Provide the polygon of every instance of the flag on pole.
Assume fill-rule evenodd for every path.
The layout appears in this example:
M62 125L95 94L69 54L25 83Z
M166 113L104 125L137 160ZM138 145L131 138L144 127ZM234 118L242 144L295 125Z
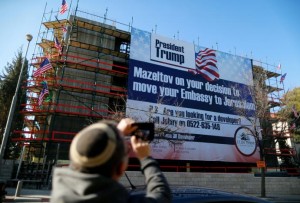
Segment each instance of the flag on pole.
M67 10L68 8L68 4L67 6L66 0L62 0L62 4L60 10L60 14L64 14Z
M56 36L54 42L55 42L55 46L58 50L60 54L62 50L62 47L60 43L59 42L58 38Z
M44 102L50 102L52 99L53 95L52 90L51 92L50 90L48 95L44 100Z
M294 123L290 126L290 130L292 130L296 128L296 124Z
M286 73L282 75L280 79L280 83L282 83L284 81L287 74L288 73Z
M282 69L281 68L281 64L279 63L277 67L278 70Z
M39 68L33 73L33 76L36 77L42 74L50 69L51 69L53 68L48 58L45 58L43 62L41 63Z
M44 98L46 94L49 94L48 86L46 81L44 81L41 83L43 87L38 98L38 105L41 106L43 102Z
M295 105L292 106L292 110L293 112L295 117L298 118L298 116L299 116L297 111Z
M67 28L63 25L62 26L62 30L65 34L67 32Z

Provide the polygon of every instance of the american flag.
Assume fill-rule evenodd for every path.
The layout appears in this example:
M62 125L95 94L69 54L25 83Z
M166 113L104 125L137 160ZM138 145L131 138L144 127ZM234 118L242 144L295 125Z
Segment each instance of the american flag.
M55 43L55 45L54 46L58 49L59 53L61 52L62 48L61 44L60 44L58 39L56 36L54 41Z
M195 74L199 74L209 81L213 81L219 79L219 71L216 64L217 62L216 57L215 50L214 50L207 48L203 50L200 50L196 56L196 70L191 72L194 72Z
M286 73L282 75L280 79L280 83L282 83L284 81L287 74L288 73Z
M62 0L62 4L60 10L60 14L63 14L67 11L68 7L68 6L65 0Z
M294 122L292 125L291 123L290 130L292 130L296 128L296 124Z
M33 73L33 76L36 77L42 74L48 70L53 68L48 58L45 58L43 62L41 63L39 68Z
M46 94L50 94L49 93L47 82L43 81L42 84L43 87L38 98L38 104L39 106L42 105L44 98Z
M67 28L63 25L62 26L62 30L65 34L67 32Z
M282 69L281 68L281 64L279 63L277 67L278 70Z

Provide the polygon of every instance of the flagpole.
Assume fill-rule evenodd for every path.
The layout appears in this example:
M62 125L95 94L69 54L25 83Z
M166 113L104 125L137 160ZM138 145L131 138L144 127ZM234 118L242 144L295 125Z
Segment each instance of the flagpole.
M10 109L7 120L4 133L3 136L0 151L0 163L2 163L2 159L4 159L4 155L9 134L11 130L11 126L15 110L16 104L18 98L17 98L21 82L23 74L23 70L24 68L28 50L30 43L32 39L33 38L31 34L27 34L26 37L26 38L28 42L27 47L24 58L21 68L20 73L18 79L17 85L15 91L11 104Z

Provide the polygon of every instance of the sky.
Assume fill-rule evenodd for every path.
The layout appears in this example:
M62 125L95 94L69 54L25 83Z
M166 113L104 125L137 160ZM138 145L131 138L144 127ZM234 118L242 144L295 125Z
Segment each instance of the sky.
M284 83L285 91L300 87L300 0L294 0L182 0L118 0L66 0L73 12L78 1L78 9L103 17L107 9L107 18L126 24L132 23L133 27L158 34L167 37L174 38L188 42L249 58L262 62L270 70L274 70L281 74L287 73ZM0 11L2 18L0 25L1 29L0 34L0 73L9 61L9 64L21 48L24 56L27 47L26 34L32 34L33 38L28 51L27 59L31 59L35 49L44 12L58 11L62 0L0 0ZM64 13L59 19L66 18L68 13ZM281 63L281 70L276 70L277 65Z

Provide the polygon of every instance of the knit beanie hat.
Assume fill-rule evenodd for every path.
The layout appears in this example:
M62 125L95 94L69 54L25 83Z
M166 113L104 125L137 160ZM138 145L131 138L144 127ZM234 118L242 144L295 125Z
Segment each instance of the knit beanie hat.
M107 123L99 122L100 123L95 123L85 128L78 133L77 133L72 142L70 148L70 152L69 156L70 156L71 163L82 168L91 168L98 167L106 163L111 159L115 152L116 148L118 145L119 136L116 127Z

